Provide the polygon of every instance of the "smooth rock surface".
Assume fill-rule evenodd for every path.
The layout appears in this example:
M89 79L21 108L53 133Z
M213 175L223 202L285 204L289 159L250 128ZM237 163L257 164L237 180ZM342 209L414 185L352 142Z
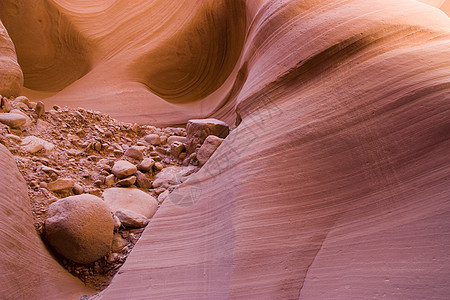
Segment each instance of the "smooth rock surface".
M23 150L30 153L34 153L39 152L39 151L44 149L49 152L53 151L54 147L55 147L54 144L53 144L42 139L34 136L26 136L22 141L21 146Z
M131 158L136 160L140 162L141 161L143 160L143 154L141 150L139 148L135 147L131 147L125 151L124 155Z
M148 172L151 171L152 168L155 163L155 161L153 159L149 158L144 158L141 162L137 167L140 171L144 172Z
M0 277L0 299L40 299L45 298L76 299L85 294L94 294L92 290L86 288L83 283L71 275L59 265L49 253L45 246L33 227L30 201L27 194L27 187L24 180L18 170L13 157L4 146L0 144L0 190L0 222L1 226L0 245L0 264L1 268Z
M186 143L187 138L183 136L169 136L167 140L167 144L171 145L172 143L178 141L176 142L180 142L184 144Z
M149 134L144 137L144 140L148 143L152 145L160 145L161 143L161 137L157 134Z
M9 36L1 20L0 21L0 95L7 97L18 96L22 88L24 79L22 71L18 63L14 45Z
M141 228L147 226L148 222L149 222L147 217L143 215L130 210L125 209L121 209L114 212L114 214L120 221L123 227L124 226L130 228Z
M23 115L15 113L0 113L0 122L11 127L12 128L18 128L26 123L27 119Z
M117 178L121 179L134 175L137 171L137 167L131 163L127 161L124 160L120 160L115 162L113 167L112 168L112 172Z
M75 183L72 179L66 178L60 178L55 181L47 183L47 187L50 191L57 192L66 192L70 191L75 187ZM80 194L83 192L81 191L82 192L78 194ZM79 189L78 186L77 189Z
M102 199L92 195L85 194L83 195L73 196L62 199L50 205L48 213L48 217L45 223L45 234L51 246L59 253L70 260L83 264L87 264L97 260L108 254L111 248L111 244L113 239L114 221L112 216L108 207Z
M155 124L185 124L189 119L216 118L236 127L204 169L171 192L108 289L100 296L110 299L447 299L449 294L449 198L448 169L450 165L448 120L450 20L442 11L413 0L349 0L225 1L219 0L187 1L12 1L0 1L0 16L14 41L27 81L27 94L41 96L46 104L81 106L105 112L122 120ZM11 279L5 278L9 288L14 283L44 299L46 289L33 290L26 265ZM30 247L15 248L21 257L27 257ZM5 213L6 229L15 220ZM429 1L446 8L449 1ZM46 295L54 295L51 287Z
M133 211L144 216L149 219L154 215L158 207L157 201L150 195L138 189L128 188L111 188L104 191L103 196L105 202L109 207L112 212L125 209Z

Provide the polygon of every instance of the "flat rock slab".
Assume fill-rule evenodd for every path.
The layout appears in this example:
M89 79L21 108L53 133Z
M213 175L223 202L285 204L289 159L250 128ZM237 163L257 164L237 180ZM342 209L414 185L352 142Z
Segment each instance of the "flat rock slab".
M14 113L0 113L0 122L12 128L18 128L26 123L26 119L23 115Z
M156 199L150 195L138 189L132 188L111 188L104 191L103 196L105 202L109 207L112 213L118 210L129 210L139 214L143 215L147 218L151 218L155 213L158 207L158 203Z
M26 136L22 141L21 145L23 150L32 154L38 152L43 149L50 152L54 150L55 146L55 145L40 138L33 136Z
M72 179L64 178L60 178L55 181L51 182L48 183L48 190L55 192L66 192L70 191L74 188L75 184L73 180Z
M118 210L113 214L117 217L118 217L122 225L126 227L133 228L141 228L146 227L149 221L148 220L144 215L135 212L130 210L122 209L123 210Z

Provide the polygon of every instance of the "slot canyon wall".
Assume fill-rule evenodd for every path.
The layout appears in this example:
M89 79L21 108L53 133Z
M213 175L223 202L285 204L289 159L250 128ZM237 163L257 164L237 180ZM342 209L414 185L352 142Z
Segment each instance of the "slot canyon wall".
M0 1L0 42L0 94L15 96L22 92L32 99L41 99L47 104L79 106L104 112L121 120L161 125L182 124L193 118L214 117L237 126L198 173L172 193L156 214L121 270L100 297L104 299L414 299L445 299L450 293L450 152L450 19L441 10L413 0L278 0L132 1L115 0L93 1L39 0ZM28 220L27 196L11 155L0 147L1 225L0 298L75 298L90 293L53 261L30 225L17 228L16 219ZM423 1L449 11L449 1Z

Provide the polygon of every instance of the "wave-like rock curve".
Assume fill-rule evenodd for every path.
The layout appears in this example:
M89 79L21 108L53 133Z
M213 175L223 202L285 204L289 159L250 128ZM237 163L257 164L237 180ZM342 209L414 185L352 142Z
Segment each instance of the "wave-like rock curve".
M80 105L105 111L121 118L163 124L184 122L190 117L212 115L238 125L198 174L174 192L157 213L120 272L103 295L103 299L307 299L428 298L445 299L450 292L449 226L450 214L449 170L450 20L442 12L422 3L408 0L367 1L345 0L301 1L247 1L244 22L242 1L223 1L225 7L217 11L211 1L196 3L188 1L166 4L178 19L166 19L164 1L137 5L138 9L123 18L128 21L134 14L131 42L109 47L112 42L125 40L127 30L109 27L100 29L91 26L96 19L104 22L127 7L124 1L105 1L98 5L82 2L80 6L63 0L53 2L96 49L91 52L94 65L91 71L46 101ZM165 25L149 33L139 31L148 7L161 11L158 21L149 21L150 26ZM196 68L185 76L181 75L190 67L214 68L205 79ZM234 23L219 11L227 9L239 15ZM91 8L87 14L80 13L82 6ZM213 45L203 45L204 34ZM165 54L161 45L169 45Z
M17 61L17 57L15 51L15 47L1 21L0 19L0 95L8 97L14 96L18 96L22 88L23 82L23 74L21 69Z

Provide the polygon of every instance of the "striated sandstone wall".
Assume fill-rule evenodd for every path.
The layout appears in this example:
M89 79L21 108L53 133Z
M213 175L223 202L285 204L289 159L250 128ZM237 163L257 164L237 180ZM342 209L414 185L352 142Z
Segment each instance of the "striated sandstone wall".
M34 1L37 10L48 14L42 24L68 24L48 27L41 37L50 44L35 55L59 57L41 73L25 42L20 46L19 18L9 12L15 5L31 5L29 0L0 2L0 15L16 44L19 60L30 55L30 66L22 66L26 77L44 92L62 90L44 101L101 110L123 119L163 124L182 123L190 118L211 115L239 125L195 177L172 194L155 216L120 272L103 295L104 299L307 299L429 298L444 299L450 294L449 224L450 216L449 168L450 20L441 11L412 0L379 0L246 1L219 1L154 1L130 6L129 1L80 2L77 6L69 1ZM52 39L63 44L56 48ZM62 72L67 62L69 73Z
M0 299L77 299L84 294L92 294L91 290L86 289L80 281L68 273L56 262L42 242L36 232L32 222L31 209L25 182L18 170L14 158L4 146L0 144L0 233Z
M242 121L192 181L173 193L156 215L121 271L104 294L104 299L120 299L127 295L139 299L149 297L156 299L319 299L428 298L445 299L449 293L450 263L449 254L450 196L448 179L449 157L450 21L443 13L419 3L369 0L363 1L269 1L258 9L251 22L241 60L239 87L232 98Z
M23 84L23 75L20 66L18 65L14 45L0 19L0 95L7 97L18 96L22 88Z

